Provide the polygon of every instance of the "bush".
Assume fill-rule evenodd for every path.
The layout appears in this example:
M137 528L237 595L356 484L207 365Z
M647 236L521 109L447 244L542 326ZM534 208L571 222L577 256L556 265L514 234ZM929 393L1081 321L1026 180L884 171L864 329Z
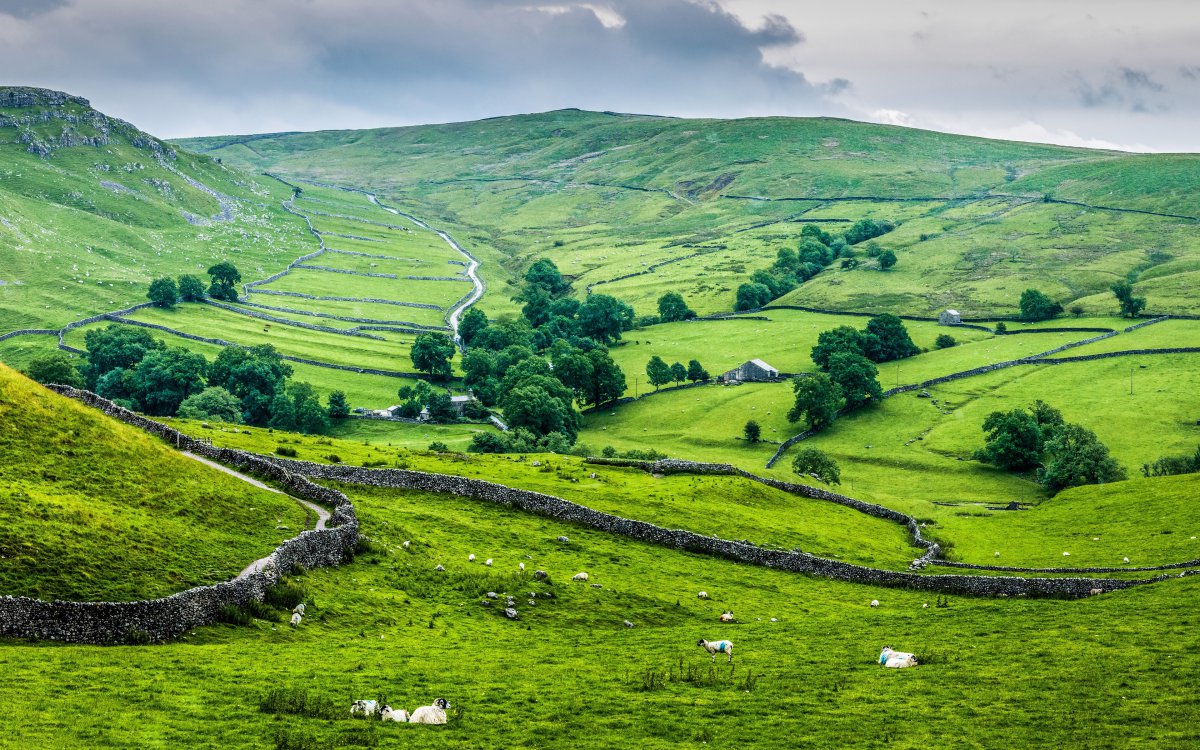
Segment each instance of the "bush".
M284 579L265 591L264 599L267 604L283 609L290 610L307 599L310 593L304 584L288 579Z
M752 443L758 443L761 438L761 427L755 420L749 420L744 427L744 436L746 440Z
M1007 325L1003 322L998 322L995 327L995 331L998 335L1007 332Z
M298 454L295 449L284 445L280 445L275 448L275 453L281 456L290 457L295 458Z
M947 334L940 334L935 341L935 347L938 349L943 349L955 346L957 342L955 338Z
M341 719L345 712L331 700L301 689L282 687L272 689L263 695L259 703L259 709L261 713L293 715L324 719Z
M443 453L450 452L449 447L444 443L440 441L434 441L429 444L428 449L429 451Z
M840 484L840 469L836 461L818 449L812 448L807 448L798 452L793 460L792 467L794 472L799 475L811 475L828 484Z
M342 460L339 455L335 454L328 454L323 457L331 463L338 464L342 463Z
M252 618L249 612L238 606L233 604L223 605L218 611L217 621L223 623L242 626L250 625Z

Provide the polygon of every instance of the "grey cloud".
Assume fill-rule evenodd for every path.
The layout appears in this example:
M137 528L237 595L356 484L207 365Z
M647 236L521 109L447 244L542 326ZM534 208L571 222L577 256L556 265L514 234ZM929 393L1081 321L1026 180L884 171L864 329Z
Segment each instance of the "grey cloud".
M1148 72L1123 66L1107 74L1101 82L1094 82L1079 71L1075 72L1073 89L1080 103L1087 108L1122 108L1134 113L1142 114L1167 111L1171 108L1167 102L1150 98L1166 91L1166 87L1152 78Z
M1190 80L1200 80L1200 66L1181 66L1179 69L1179 74L1183 77Z
M1164 90L1164 86L1150 78L1147 72L1126 67L1122 67L1119 72L1122 80L1127 87L1131 89L1143 89L1156 92L1160 92Z
M25 19L51 11L66 4L67 0L0 0L0 14L7 15L18 18Z

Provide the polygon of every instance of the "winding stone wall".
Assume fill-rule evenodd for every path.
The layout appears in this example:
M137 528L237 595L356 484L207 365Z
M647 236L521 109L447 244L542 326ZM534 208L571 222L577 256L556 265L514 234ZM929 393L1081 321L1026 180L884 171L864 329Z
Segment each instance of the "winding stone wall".
M359 332L362 326L349 329L344 329L297 321L251 310L241 308L225 303L206 298L205 303L234 313L279 324L338 335L355 336L377 340L387 340L383 337ZM391 330L389 327L379 330Z
M426 309L443 310L438 305L373 298L347 297L341 296L317 296L298 292L262 289L255 288L247 292L256 294L295 297L317 301L339 301L382 304Z
M19 329L0 335L0 342L12 338L25 335L58 335L59 329Z
M303 263L292 266L295 268L313 270L331 273L336 273L359 276L377 278L394 279L398 278L397 274L364 272L348 269L342 269L319 265L301 264Z
M101 644L147 637L154 641L167 640L196 627L216 622L222 607L242 604L254 599L261 600L267 590L296 565L319 567L340 564L358 540L359 525L353 506L343 493L321 486L251 453L211 447L170 427L138 415L88 391L57 385L49 389L98 409L112 417L166 439L178 447L271 479L294 495L335 507L326 529L305 531L276 548L261 571L213 585L196 587L164 598L130 602L86 602L46 601L28 597L0 596L0 636Z
M346 316L341 316L329 313L266 305L242 300L240 304L251 307L296 315L315 317L350 322L383 326L394 326L408 328L421 329L427 331L443 331L448 330L443 326L432 326L408 321L365 318Z

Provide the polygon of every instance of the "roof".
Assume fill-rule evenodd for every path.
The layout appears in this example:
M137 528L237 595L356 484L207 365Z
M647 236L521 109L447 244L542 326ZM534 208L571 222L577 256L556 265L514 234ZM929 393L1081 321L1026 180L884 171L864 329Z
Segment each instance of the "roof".
M747 364L753 364L760 368L765 370L769 370L778 372L778 368L773 367L764 361L756 358L749 361Z
M473 401L475 397L468 395L456 395L451 397L451 403L463 403Z
M960 314L957 310L951 309L946 309L945 312L946 313L953 315L960 315Z

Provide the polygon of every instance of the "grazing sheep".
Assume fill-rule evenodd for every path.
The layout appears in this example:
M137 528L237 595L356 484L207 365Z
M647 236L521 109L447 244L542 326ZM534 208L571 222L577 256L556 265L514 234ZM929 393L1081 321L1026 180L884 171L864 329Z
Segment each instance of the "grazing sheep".
M525 565L523 562L519 562L518 565L519 570L523 572L525 569Z
M731 609L719 616L719 621L725 623L734 622L734 615Z
M699 599L708 599L709 597L708 593L705 591L699 591L697 595Z
M923 604L923 609L927 609L929 608L929 604L927 602Z
M301 615L304 615L306 611L305 605L302 601L294 607L292 611L293 613L297 613Z
M1127 564L1128 562L1129 564L1130 560L1127 556L1123 558L1123 562Z
M440 564L435 567L435 571L440 572L445 571L445 569L443 565Z
M728 654L728 662L732 661L733 642L726 640L710 641L703 639L698 641L697 645L703 648L711 654L713 663L715 660L716 653L723 653Z
M411 544L411 540L405 540L401 546L405 549L409 549Z
M292 614L290 624L293 628L298 627L302 619L302 615L298 611Z
M382 710L380 717L382 721L390 721L404 723L409 721L409 713L403 709L395 710L389 706L385 705Z
M409 715L408 723L427 724L436 724L441 725L447 723L446 709L450 708L450 704L445 698L438 698L431 705L418 707Z
M869 605L870 607L874 608L878 608L880 605L879 601L876 599L877 600L872 600Z
M1064 557L1066 556L1070 556L1070 553L1067 551L1065 551L1062 553Z
M998 558L1000 557L1000 553L1001 552L997 551L994 553L994 557Z
M476 556L472 553L468 555L468 561L470 562L474 562L476 558Z
M589 580L589 575L585 572L576 573L572 578L573 581L585 581Z
M377 702L374 700L357 700L352 703L350 712L352 716L360 715L363 716L371 716L376 712Z
M894 651L889 646L884 646L879 658L879 663L887 668L905 668L918 665L918 662L914 654L910 653Z
M1104 590L1101 588L1094 588L1090 590L1090 596L1095 596L1103 594Z
M487 566L492 566L493 562L493 558L488 558L485 562L486 567Z

